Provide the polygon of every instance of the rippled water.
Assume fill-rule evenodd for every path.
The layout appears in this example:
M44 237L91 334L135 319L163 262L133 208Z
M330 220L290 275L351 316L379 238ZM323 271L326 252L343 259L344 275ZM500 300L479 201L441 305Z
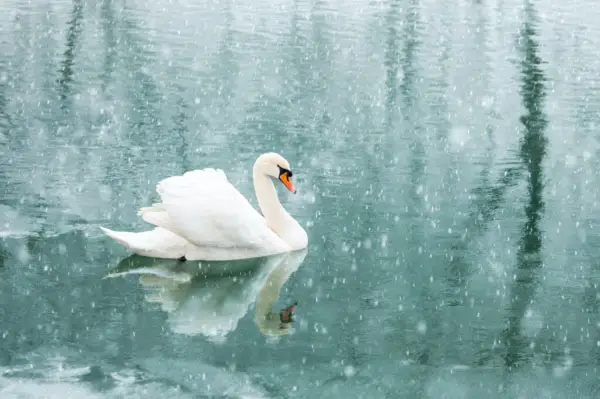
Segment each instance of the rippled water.
M599 396L600 332L599 204L600 143L597 128L600 105L599 11L588 0L573 3L501 1L262 1L24 1L6 0L0 6L0 277L0 397L197 398L595 398ZM280 191L284 204L309 232L309 252L286 257L200 265L134 257L101 234L97 226L139 231L148 228L135 212L158 198L153 188L160 179L195 168L222 167L239 190L254 202L250 170L256 155L276 150L290 160L299 191L295 197ZM276 312L298 300L292 327L280 329Z

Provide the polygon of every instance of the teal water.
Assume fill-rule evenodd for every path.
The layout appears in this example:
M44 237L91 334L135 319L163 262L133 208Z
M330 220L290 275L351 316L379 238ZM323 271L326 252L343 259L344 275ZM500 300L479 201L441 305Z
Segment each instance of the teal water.
M508 0L447 2L434 0L318 1L57 0L52 2L6 0L0 6L0 395L7 398L593 398L600 396L600 290L599 245L600 138L597 129L600 106L599 11L587 0L571 3ZM265 151L278 151L291 162L299 194L279 191L283 204L309 233L309 249L298 257L200 265L136 258L100 233L99 225L136 232L149 228L135 213L158 198L153 188L160 179L196 168L222 167L236 187L255 204L250 171L255 158ZM298 300L294 323L281 331L277 323L278 311ZM270 324L261 322L271 309Z

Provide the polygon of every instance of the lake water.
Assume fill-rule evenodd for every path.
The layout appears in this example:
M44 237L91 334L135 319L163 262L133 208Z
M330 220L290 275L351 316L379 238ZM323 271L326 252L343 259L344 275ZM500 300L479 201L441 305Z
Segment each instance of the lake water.
M600 396L600 174L600 56L600 11L592 1L442 0L238 0L96 0L4 0L0 7L0 396L4 398L596 398ZM285 207L309 232L309 250L285 257L203 265L134 257L100 232L99 224L117 230L141 231L150 227L135 212L156 200L156 182L194 168L221 167L239 190L255 204L250 171L256 156L267 151L278 151L291 162L299 194L278 190ZM298 300L292 326L278 323L278 311Z

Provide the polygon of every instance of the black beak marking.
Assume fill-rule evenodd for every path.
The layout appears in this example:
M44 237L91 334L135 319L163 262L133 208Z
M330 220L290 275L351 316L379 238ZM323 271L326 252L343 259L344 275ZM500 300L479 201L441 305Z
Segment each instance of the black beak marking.
M283 176L281 175L286 174L291 178L293 176L293 172L291 170L284 168L279 165L278 164L279 172L279 176Z

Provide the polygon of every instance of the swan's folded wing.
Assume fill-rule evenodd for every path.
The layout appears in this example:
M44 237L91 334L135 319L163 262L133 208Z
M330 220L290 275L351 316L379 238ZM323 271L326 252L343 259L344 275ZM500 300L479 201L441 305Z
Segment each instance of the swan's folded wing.
M224 172L218 169L202 169L188 172L181 176L176 176L165 179L157 185L157 191L161 197L163 203L159 205L166 213L173 230L194 244L203 247L209 246L214 247L253 249L269 252L285 251L287 246L267 225L265 220L239 191L229 183Z

